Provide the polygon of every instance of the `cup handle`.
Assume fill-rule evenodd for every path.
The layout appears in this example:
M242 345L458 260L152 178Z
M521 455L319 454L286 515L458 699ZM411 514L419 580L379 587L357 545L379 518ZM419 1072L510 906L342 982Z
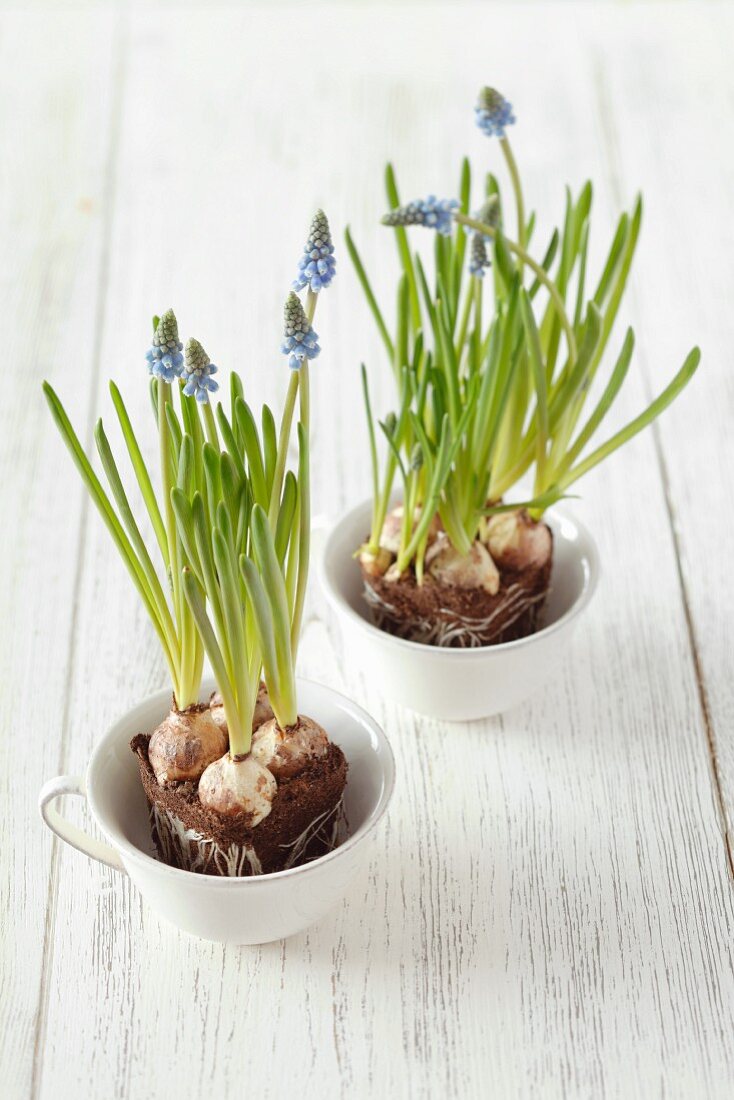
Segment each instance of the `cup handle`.
M45 825L62 840L91 858L121 872L126 873L122 861L114 848L90 836L83 830L70 823L54 808L53 803L60 796L70 794L86 798L86 786L83 776L60 776L46 782L42 788L39 797L39 810Z

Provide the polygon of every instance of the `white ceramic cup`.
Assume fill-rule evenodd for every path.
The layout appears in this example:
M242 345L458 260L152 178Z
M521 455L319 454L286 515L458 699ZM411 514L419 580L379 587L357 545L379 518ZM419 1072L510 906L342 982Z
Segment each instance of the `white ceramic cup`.
M553 531L553 562L550 591L543 615L544 627L526 638L485 647L461 649L443 648L400 639L376 627L363 596L363 579L353 551L364 541L371 523L371 501L365 501L338 521L324 539L320 565L321 583L341 627L344 656L358 668L377 693L418 712L442 720L468 721L503 712L522 702L551 677L561 663L580 613L587 605L597 584L600 569L597 548L589 532L564 510L555 506L543 516Z
M159 862L153 853L147 804L139 774L138 761L128 745L134 734L152 731L170 709L170 691L161 691L142 702L112 726L94 749L85 778L61 776L43 785L38 804L45 824L59 837L92 858L129 875L153 910L188 933L210 940L236 944L256 944L278 940L300 932L324 916L342 897L367 860L372 832L386 811L394 787L394 758L383 731L361 708L324 685L297 680L299 709L319 722L345 754L349 767L344 803L350 834L340 847L306 865L258 877L219 878L191 873ZM86 797L94 819L108 843L100 842L64 819L53 806L54 799L66 793ZM201 698L208 698L214 683L204 683Z

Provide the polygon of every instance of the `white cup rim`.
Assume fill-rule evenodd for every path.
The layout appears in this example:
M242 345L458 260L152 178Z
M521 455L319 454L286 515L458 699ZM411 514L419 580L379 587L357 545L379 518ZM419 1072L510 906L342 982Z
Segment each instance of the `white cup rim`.
M589 562L589 568L585 573L583 586L571 607L551 623L524 637L487 646L459 648L437 646L398 637L381 629L354 610L330 575L326 565L331 545L341 528L354 521L358 514L371 507L371 500L364 500L330 526L324 542L319 562L319 577L328 601L337 613L345 614L364 633L380 640L387 646L403 651L424 652L447 661L482 661L490 653L496 654L529 647L559 630L579 615L589 602L596 588L600 572L600 560L597 545L588 528L564 508L555 505L547 510L547 516L552 520L573 525L584 544L584 550Z
M365 840L381 821L391 800L395 783L395 763L393 751L383 729L363 708L341 693L326 685L297 677L297 686L307 685L327 693L339 707L367 729L378 744L379 750L376 754L382 766L382 787L379 798L365 820L343 843L331 851L303 865L261 875L224 877L198 874L169 865L143 851L116 830L110 828L96 798L93 774L100 755L110 743L120 737L120 726L128 726L135 712L146 710L155 703L166 707L170 699L170 689L163 689L149 695L114 723L95 746L88 764L86 790L88 802L97 826L114 849L132 861L170 877L185 877L186 881L203 888L226 889L235 886L254 890L260 883L286 879L315 872L326 863L340 858ZM202 683L202 698L215 688L214 681L206 676Z

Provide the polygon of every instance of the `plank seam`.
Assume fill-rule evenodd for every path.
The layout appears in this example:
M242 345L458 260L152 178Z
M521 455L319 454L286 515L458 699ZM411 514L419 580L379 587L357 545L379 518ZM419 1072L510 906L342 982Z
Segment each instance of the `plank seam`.
M657 419L651 427L654 450L662 484L665 507L670 532L688 637L699 704L703 723L714 796L730 881L734 885L734 836L729 826L715 734L688 586L682 560L682 551L676 523L670 478ZM616 130L610 96L598 51L595 51L593 69L604 147L607 156L612 193L620 206L624 202L618 166ZM640 353L641 374L646 400L651 402L654 393L644 354ZM633 285L629 295L635 303L637 314L642 315Z

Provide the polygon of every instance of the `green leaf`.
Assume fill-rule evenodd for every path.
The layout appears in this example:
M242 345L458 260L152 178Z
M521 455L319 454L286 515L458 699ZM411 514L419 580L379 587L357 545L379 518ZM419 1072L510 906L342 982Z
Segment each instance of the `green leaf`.
M220 403L217 408L218 425L225 447L237 470L240 478L243 482L247 480L247 475L243 459L244 451L244 443L240 449L235 434L222 406Z
M294 521L295 523L298 494L298 486L296 478L292 471L288 471L285 477L283 491L279 509L274 539L276 552L281 569L283 569L290 540L295 534Z
M182 581L185 597L194 617L215 677L219 689L222 695L230 744L230 752L234 755L243 755L250 751L251 739L251 725L247 726L242 723L235 693L235 686L206 611L203 594L193 573L186 566L182 572Z
M542 467L544 461L549 429L546 383L546 370L538 330L529 297L525 290L520 288L520 305L523 324L525 330L530 361L533 372L536 400L538 464Z
M185 492L188 497L192 496L194 489L194 460L193 443L190 435L184 434L182 437L179 453L179 461L176 485Z
M278 447L275 420L270 408L267 404L263 406L261 415L265 480L269 503L276 466Z
M298 648L310 561L311 516L310 495L310 457L308 433L303 421L297 424L298 448L298 471L297 475L299 490L298 513L299 522L298 543L298 571L290 630L290 644L294 662ZM254 541L254 523L253 525L253 543Z
M179 645L173 620L159 579L132 511L104 430L101 418L95 427L95 439L99 455L120 515L127 531L136 555L136 572L139 568L141 582L146 586L148 598L155 611L167 640L169 651L174 658L178 653Z
M601 422L614 401L625 379L630 363L634 347L634 331L629 327L616 364L608 383L597 405L566 456L563 466L564 470L569 468L581 453L595 433Z
M373 504L373 528L371 533L373 541L380 533L374 531L374 522L379 496L379 463L377 450L375 429L369 391L368 379L365 364L361 363L361 374L363 397L367 422L371 464Z
M164 562L168 567L169 561L167 538L164 524L147 467L144 460L122 397L115 383L110 380L109 389L131 462Z
M221 457L219 452L207 442L203 447L203 461L205 474L207 509L212 529L216 522L216 512L218 504L222 498L221 467Z
M180 488L174 487L171 492L171 500L176 520L177 532L187 560L201 585L205 583L196 543L192 506L189 498Z
M390 363L394 358L394 351L392 341L380 310L364 267L351 235L349 228L345 229L345 240L349 254L371 311L386 349Z
M505 241L504 235L498 227L494 241L494 255L497 268L507 291L511 287L514 280L517 269L514 261Z
M264 585L254 561L243 554L239 560L241 574L253 614L257 644L262 656L263 670L272 706L279 724L283 728L293 724L295 719L283 716L282 689L279 677L279 665L276 642L276 633L273 621L271 605L268 600Z
M415 263L419 282L425 305L431 324L432 329L435 336L436 330L436 323L434 299L428 284L423 265L417 252L415 258Z
M541 262L541 267L548 273L557 253L560 237L558 230L554 229L549 245ZM542 285L541 281L536 277L530 287L528 292L531 299L534 299Z
M152 601L142 567L104 490L89 462L58 397L48 382L43 382L43 389L54 420L88 491L108 530L149 615L160 641L175 683L176 678L175 655L171 653L167 639L156 609Z
M203 587L207 595L213 614L218 636L222 641L223 654L227 665L228 673L233 676L232 664L228 645L222 604L213 555L211 529L201 494L195 493L192 502L192 512L195 544L203 580Z
M239 578L231 528L223 530L217 527L212 534L213 556L218 578L226 635L231 656L232 677L239 708L252 707L249 716L250 725L255 703L254 697L249 699L248 684L248 662L245 641L244 608L241 600ZM228 521L227 510L223 508L224 514Z
M171 440L171 457L174 470L177 469L181 442L183 434L180 422L171 402L169 400L165 406L167 422Z
M420 305L411 253L405 228L401 226L394 226L394 232L399 256L402 267L408 282L409 293L410 322L414 331L421 327L421 318ZM393 209L400 206L400 202L396 179L392 165L388 163L385 169L385 186L389 207Z
M671 382L647 409L597 449L576 467L563 476L559 482L559 488L565 488L577 480L622 445L630 440L657 417L678 395L688 383L698 367L700 360L700 349L695 347L689 354L680 370Z
M235 405L235 420L239 428L248 465L249 476L254 500L264 507L268 506L269 496L260 441L255 420L248 404L238 398Z

